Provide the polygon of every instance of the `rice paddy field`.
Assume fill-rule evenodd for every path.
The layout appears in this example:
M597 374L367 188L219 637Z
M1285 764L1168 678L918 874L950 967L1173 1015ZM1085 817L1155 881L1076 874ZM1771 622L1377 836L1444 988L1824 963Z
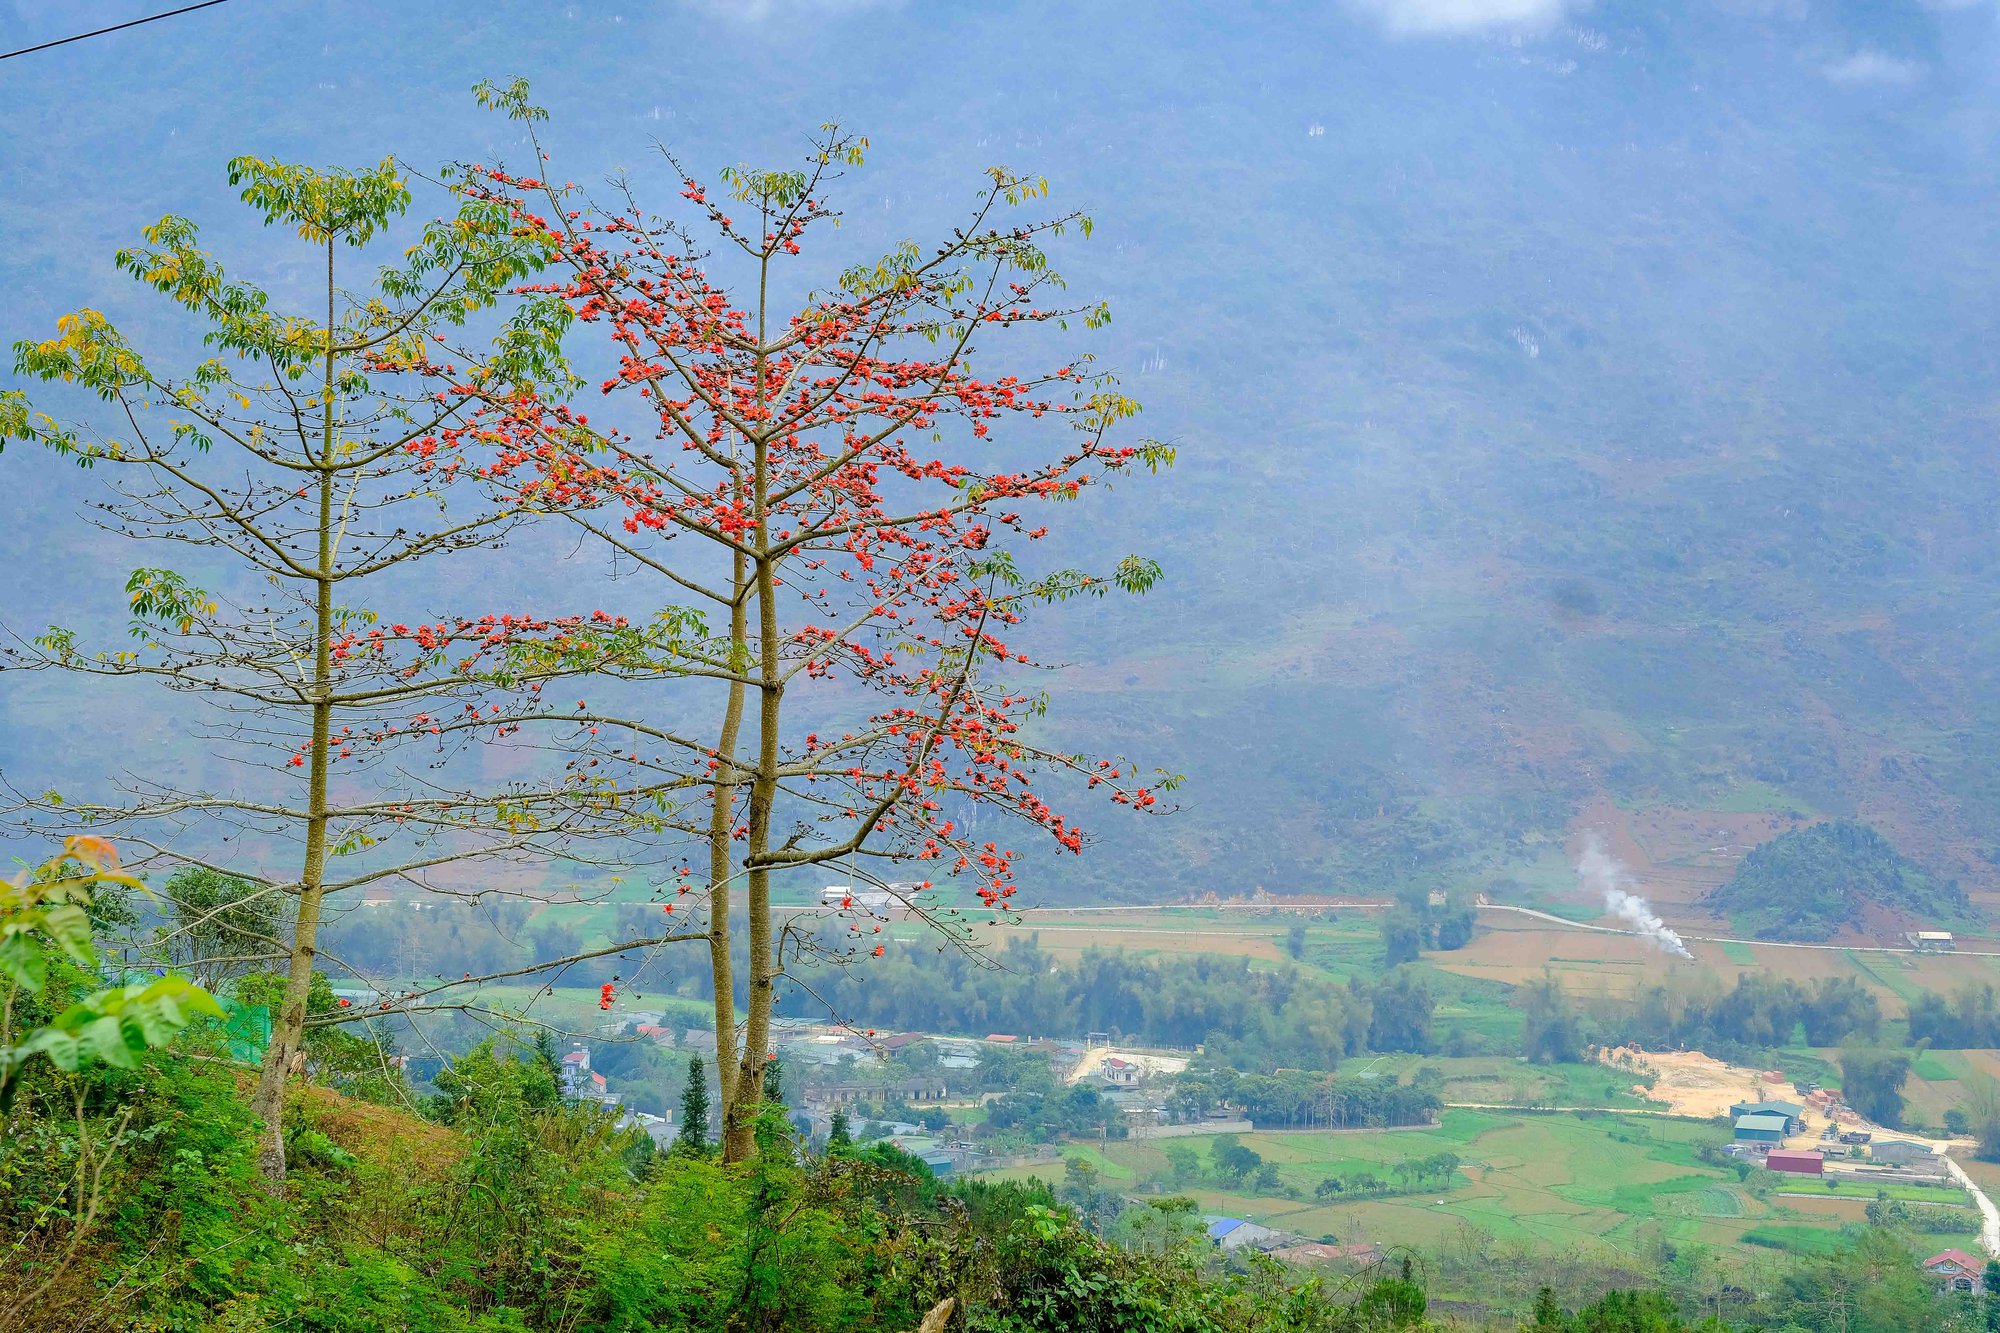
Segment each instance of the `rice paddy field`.
M1452 1109L1435 1128L1410 1130L1261 1132L1242 1135L1240 1140L1278 1168L1279 1190L1199 1186L1174 1190L1194 1198L1204 1213L1239 1217L1308 1236L1428 1248L1454 1232L1552 1250L1631 1249L1647 1226L1674 1243L1755 1244L1805 1252L1834 1246L1842 1225L1861 1221L1865 1198L1836 1196L1792 1198L1777 1192L1760 1199L1729 1170L1699 1161L1696 1148L1725 1140L1724 1130L1706 1123L1659 1116L1607 1114L1531 1114ZM1324 1177L1370 1170L1387 1178L1399 1160L1451 1151L1463 1160L1456 1184L1417 1194L1348 1203L1321 1203L1312 1190ZM1162 1141L1127 1142L1071 1149L1091 1161L1113 1187L1131 1190L1162 1187L1170 1172ZM997 1172L1000 1177L1060 1176L1060 1169L1042 1165ZM1975 1246L1975 1237L1932 1236L1938 1245ZM1175 1139L1206 1155L1210 1138Z

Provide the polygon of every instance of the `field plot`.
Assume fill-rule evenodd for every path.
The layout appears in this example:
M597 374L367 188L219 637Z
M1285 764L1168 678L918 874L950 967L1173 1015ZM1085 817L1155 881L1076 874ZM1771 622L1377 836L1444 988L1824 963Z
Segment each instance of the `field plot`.
M1788 978L1805 985L1829 978L1851 978L1872 992L1889 1020L1903 1019L1912 1000L1925 990L1948 995L1968 985L2000 985L2000 958L1963 954L1909 954L1872 952L1847 946L1807 948L1758 943L1689 940L1694 963L1672 958L1634 937L1508 920L1506 913L1484 913L1475 939L1463 950L1425 955L1430 966L1467 978L1514 986L1552 972L1571 993L1581 996L1628 996L1639 986L1677 980L1687 984L1708 973L1727 986L1748 970Z
M1932 1082L1959 1082L1964 1077L1964 1063L1962 1059L1952 1059L1958 1052L1941 1052L1925 1050L1912 1065L1912 1073L1915 1077Z
M1646 942L1630 936L1528 924L1516 925L1504 918L1509 914L1483 913L1478 934L1463 950L1426 955L1429 962L1441 970L1474 979L1517 985L1552 971L1571 992L1580 995L1627 995L1642 983L1666 980L1677 963Z
M1734 1173L1698 1160L1696 1147L1725 1141L1724 1131L1706 1124L1660 1116L1522 1114L1453 1109L1436 1128L1403 1131L1246 1133L1240 1140L1276 1167L1282 1185L1277 1192L1199 1184L1174 1191L1194 1197L1204 1212L1237 1216L1311 1236L1422 1246L1436 1242L1448 1227L1467 1223L1498 1240L1517 1240L1555 1247L1628 1244L1639 1227L1652 1222L1672 1240L1731 1245L1759 1226L1775 1225L1831 1235L1860 1200L1813 1200L1818 1211L1791 1208L1789 1199L1760 1200L1740 1186ZM1388 1178L1398 1161L1451 1151L1463 1160L1457 1183L1419 1193L1347 1203L1322 1203L1312 1191L1323 1178L1368 1170ZM1123 1186L1167 1187L1169 1164L1159 1144L1126 1142L1091 1149L1092 1162ZM1059 1175L1060 1167L1043 1166L1000 1173L1018 1178ZM1177 1140L1206 1156L1211 1139Z
M1443 1050L1462 1050L1467 1054L1519 1049L1524 1029L1524 1014L1511 1003L1511 990L1497 982L1468 978L1428 966L1422 966L1420 974L1429 986L1435 1001L1432 1026L1434 1042Z
M1912 954L1870 951L1857 943L1900 948L1899 936L1807 947L1731 939L1688 939L1694 962L1673 957L1635 936L1604 930L1570 928L1511 913L1485 910L1473 941L1461 950L1425 954L1427 967L1488 986L1513 987L1550 971L1578 996L1627 996L1640 986L1712 974L1725 985L1751 970L1810 984L1820 979L1852 978L1874 994L1888 1019L1901 1019L1912 999L1925 990L1948 994L1968 985L2000 985L2000 958L1968 953ZM987 932L990 943L1033 937L1045 950L1069 960L1091 948L1119 948L1144 956L1216 955L1248 958L1257 967L1296 966L1337 981L1378 974L1381 964L1380 912L1367 908L1331 906L1300 911L1245 907L1219 909L1189 906L1147 910L1048 913ZM1662 898L1658 903L1671 925L1692 936L1727 934L1727 924ZM1576 918L1580 924L1605 924L1590 903L1542 901L1539 906ZM1297 923L1305 925L1303 954L1295 959L1287 950L1288 936ZM921 930L899 921L897 938L913 938ZM1441 1012L1440 1021L1471 1015ZM1992 942L1967 940L1984 949Z
M1224 956L1249 958L1256 966L1293 966L1343 982L1351 975L1375 976L1381 971L1383 955L1379 912L1366 909L1327 907L1307 911L1183 907L1141 911L1030 914L1018 924L989 929L981 936L996 947L1010 939L1035 940L1044 951L1069 961L1089 949L1120 949L1139 956ZM1303 955L1295 959L1286 951L1287 937L1301 923L1305 928ZM899 922L896 929L899 938L915 938L919 929Z
M984 935L997 947L1012 938L1036 940L1042 949L1062 959L1073 959L1090 948L1120 948L1137 955L1198 954L1243 957L1276 965L1286 960L1283 946L1292 916L1250 917L1243 913L1202 912L1191 909L1185 912L1144 912L1029 916L1023 923L993 929Z
M1788 1191L1777 1196L1782 1203L1800 1213L1813 1218L1826 1217L1838 1223L1865 1223L1866 1200L1858 1197L1814 1196L1802 1191L1794 1192Z
M1456 1059L1431 1059L1426 1062L1441 1069L1445 1075L1444 1099L1450 1103L1562 1108L1650 1109L1659 1105L1633 1090L1631 1077L1622 1071L1591 1064L1535 1065L1510 1057Z
M647 992L643 977L630 990L622 991L612 1012L600 1011L597 987L576 985L541 987L526 985L487 985L477 991L478 1002L495 1013L524 1014L541 1023L547 1023L569 1032L590 1033L608 1024L622 1024L633 1021L633 1014L660 1015L662 1023L690 1028L713 1027L712 1003L672 995Z

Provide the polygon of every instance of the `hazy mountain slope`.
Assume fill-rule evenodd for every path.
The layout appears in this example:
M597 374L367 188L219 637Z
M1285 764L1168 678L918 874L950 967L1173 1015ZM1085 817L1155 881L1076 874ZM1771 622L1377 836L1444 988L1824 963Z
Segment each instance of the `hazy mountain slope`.
M872 134L878 158L853 187L854 224L884 243L937 225L989 160L1043 169L1102 226L1065 264L1076 289L1112 297L1118 321L1098 345L1183 455L1173 476L1098 500L1074 553L1154 552L1171 581L1143 603L1086 619L1053 653L1074 663L1060 729L1188 773L1184 815L1136 834L1114 821L1104 853L1066 864L1042 896L1374 885L1392 877L1505 873L1595 794L1704 803L1759 780L1804 808L1865 815L1907 852L1978 889L1993 880L1979 853L2000 843L2000 787L1989 776L1996 676L1995 227L1994 9L1685 10L1597 4L1536 30L1397 37L1347 9L1015 5L952 13L917 5L630 6L487 4L472 18L397 5L240 2L0 67L0 111L44 129L0 145L0 315L11 338L83 302L176 330L109 268L109 251L165 208L194 212L228 249L275 251L231 206L220 164L241 150L360 162L394 151L420 163L507 148L505 127L473 110L462 89L489 73L534 76L570 172L641 163L652 135L705 165L790 154L801 130L836 116ZM131 554L67 521L78 479L11 450L2 461L18 520L3 527L7 623L35 628L71 605L114 616ZM0 677L0 761L23 783L94 770L106 740L69 694ZM153 762L199 764L199 748L175 720L139 711L117 718ZM0 30L33 41L73 16L41 13Z

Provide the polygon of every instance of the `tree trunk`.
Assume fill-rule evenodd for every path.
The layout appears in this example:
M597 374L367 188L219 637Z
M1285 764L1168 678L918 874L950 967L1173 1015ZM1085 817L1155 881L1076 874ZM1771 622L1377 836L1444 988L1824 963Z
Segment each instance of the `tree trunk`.
M774 952L770 900L770 869L757 861L768 851L776 797L783 682L779 675L774 573L769 560L760 557L755 571L760 622L759 709L759 745L747 815L749 868L747 877L748 961L750 970L745 1028L737 1077L737 1097L732 1104L725 1147L725 1160L744 1160L755 1154L754 1117L763 1096L763 1082L769 1049L775 982L780 968ZM762 485L760 458L759 490Z
M775 571L767 552L765 444L756 442L753 478L758 516L758 554L754 572L759 621L759 737L747 815L747 899L749 980L745 1029L736 1077L737 1088L725 1121L725 1160L745 1160L755 1155L754 1116L762 1098L763 1078L770 1038L771 1012L778 966L773 950L769 868L757 862L769 850L771 826L777 792L783 683L780 676Z
M717 1078L721 1103L725 1156L729 1149L728 1127L736 1101L740 1055L736 1049L733 965L731 954L730 887L734 872L732 850L737 748L746 692L741 680L731 680L717 752L718 768L714 785L709 836L709 943L714 994ZM747 588L744 556L739 552L734 555L730 640L731 661L738 664L747 654L747 625L743 599Z
M749 978L745 1030L732 1079L734 1087L724 1100L723 1155L725 1161L744 1161L756 1156L755 1115L762 1101L775 971L772 958L768 868L755 863L769 847L770 824L776 796L782 687L779 671L775 569L770 555L768 435L760 430L750 436L750 498L755 516L754 590L759 622L759 732L747 814L747 858L751 865L746 882ZM758 339L754 376L757 400L763 403L768 382L767 325L769 256L759 268ZM745 629L741 610L745 590L739 580L731 630ZM732 701L741 701L742 686L732 683ZM739 550L736 567L740 574L746 561ZM749 664L740 658L733 664L746 671ZM732 649L745 636L732 634ZM740 500L742 487L740 470L737 485Z
M262 1124L258 1163L267 1191L277 1198L284 1195L286 1168L282 1121L285 1089L294 1058L302 1048L304 1019L316 954L316 936L324 894L331 725L331 652L334 557L334 324L334 241L327 241L327 312L322 447L318 485L318 556L315 586L315 631L306 838L295 927L286 982L250 1108Z

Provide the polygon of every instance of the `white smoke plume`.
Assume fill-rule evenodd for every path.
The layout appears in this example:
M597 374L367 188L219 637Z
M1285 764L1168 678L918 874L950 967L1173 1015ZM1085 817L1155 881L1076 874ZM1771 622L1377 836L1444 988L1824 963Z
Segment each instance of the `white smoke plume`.
M1601 894L1607 913L1630 923L1636 933L1654 943L1666 953L1687 959L1693 958L1679 934L1665 925L1643 898L1630 890L1631 877L1625 865L1606 850L1598 833L1587 832L1577 869L1580 884L1591 892Z

